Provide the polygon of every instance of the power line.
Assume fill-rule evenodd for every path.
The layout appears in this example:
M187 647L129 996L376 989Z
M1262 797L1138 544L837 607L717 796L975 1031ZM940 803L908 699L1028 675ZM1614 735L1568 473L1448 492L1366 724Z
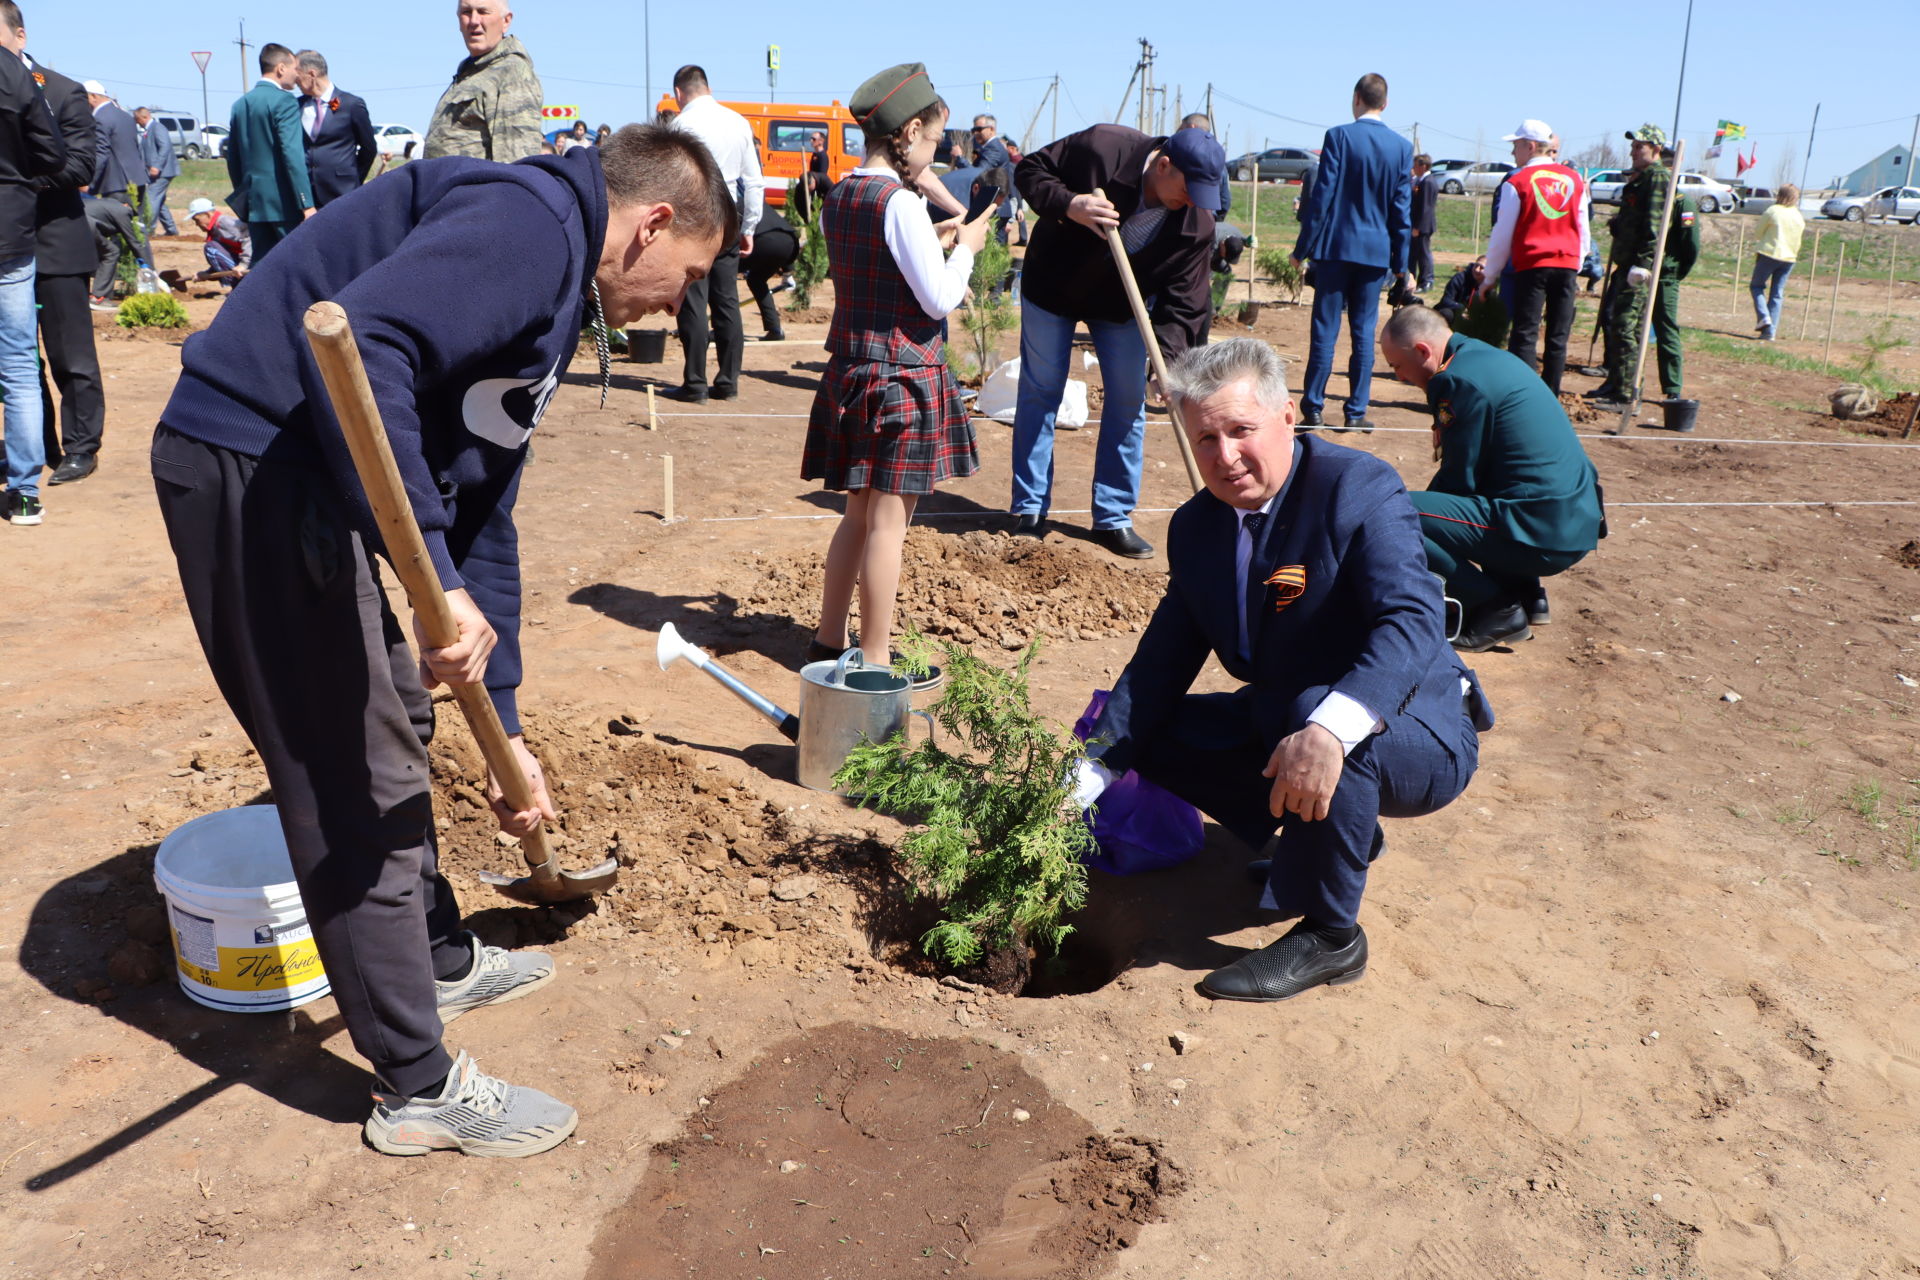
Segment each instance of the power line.
M1234 97L1216 87L1215 91L1216 97L1248 110L1277 119L1306 127L1325 130L1329 126L1324 123L1300 119L1259 106Z

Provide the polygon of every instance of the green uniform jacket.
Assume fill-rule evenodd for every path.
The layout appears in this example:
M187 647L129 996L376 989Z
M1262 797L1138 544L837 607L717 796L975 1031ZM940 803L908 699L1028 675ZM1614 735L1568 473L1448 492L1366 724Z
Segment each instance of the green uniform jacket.
M1622 267L1641 267L1652 271L1659 212L1666 200L1672 171L1657 163L1634 175L1622 188L1620 210L1609 222L1612 238L1610 262Z
M295 96L264 78L233 105L224 156L233 188L226 202L246 222L294 222L301 219L305 210L314 207L298 103Z
M1596 547L1602 516L1597 474L1557 399L1538 374L1516 356L1471 338L1456 335L1447 342L1445 362L1429 384L1426 395L1441 433L1442 462L1427 489L1489 500L1497 531L1517 543L1547 551L1586 552Z
M437 103L425 140L424 157L460 156L509 162L541 154L543 90L529 55L516 37L507 35L487 54L460 62L453 81Z

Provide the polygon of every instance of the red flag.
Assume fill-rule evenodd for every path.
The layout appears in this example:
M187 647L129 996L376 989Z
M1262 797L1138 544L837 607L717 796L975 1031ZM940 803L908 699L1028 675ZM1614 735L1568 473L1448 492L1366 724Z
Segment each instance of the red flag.
M1757 142L1748 156L1741 156L1736 150L1736 164L1737 168L1736 177L1743 175L1757 164Z

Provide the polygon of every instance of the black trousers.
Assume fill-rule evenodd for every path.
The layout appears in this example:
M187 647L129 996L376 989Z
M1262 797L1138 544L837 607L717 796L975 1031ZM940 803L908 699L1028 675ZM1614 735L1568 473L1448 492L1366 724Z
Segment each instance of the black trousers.
M1408 268L1415 278L1416 290L1423 292L1431 287L1434 276L1434 266L1431 234L1410 236Z
M1507 349L1539 372L1549 388L1558 395L1575 312L1578 284L1576 268L1543 268L1515 271L1511 307L1513 324ZM1545 330L1544 351L1536 353L1536 343L1540 340L1543 310Z
M41 374L47 461L54 466L62 456L89 456L99 451L104 431L104 398L88 296L90 281L86 275L41 275L35 278L36 299L40 306L39 327L47 356ZM47 379L49 369L60 394L60 412L57 417Z
M677 318L677 331L683 347L683 386L690 390L708 390L707 349L710 335L716 347L719 367L711 383L711 389L725 396L736 390L743 356L744 342L738 296L740 254L737 246L716 257L706 278L689 286Z
M772 278L787 271L798 258L798 240L790 233L774 231L755 236L753 252L743 259L741 264L750 292L756 303L765 331L769 334L780 334L783 329L770 287Z
M155 432L151 460L157 495L193 621L218 687L259 753L272 786L308 921L352 1042L390 1090L416 1096L448 1074L453 1061L442 1045L434 980L459 974L469 957L453 889L437 870L427 749L433 726L431 704L397 620L388 608L374 562L347 521L332 481L318 462L258 459L194 440L162 424Z

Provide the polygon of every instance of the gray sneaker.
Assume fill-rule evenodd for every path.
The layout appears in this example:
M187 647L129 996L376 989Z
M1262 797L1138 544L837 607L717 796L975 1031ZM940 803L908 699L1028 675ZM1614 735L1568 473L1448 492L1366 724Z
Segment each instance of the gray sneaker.
M461 1051L440 1096L416 1099L375 1089L373 1111L365 1125L366 1138L379 1152L408 1157L437 1150L455 1150L467 1155L510 1158L539 1154L561 1144L574 1132L579 1118L574 1108L540 1091L516 1086L482 1073L468 1053Z
M471 967L465 978L449 982L435 981L438 1010L443 1025L482 1005L502 1003L520 998L542 987L553 979L555 972L552 956L541 952L514 952L482 944L475 933L469 931L465 934L473 956Z

